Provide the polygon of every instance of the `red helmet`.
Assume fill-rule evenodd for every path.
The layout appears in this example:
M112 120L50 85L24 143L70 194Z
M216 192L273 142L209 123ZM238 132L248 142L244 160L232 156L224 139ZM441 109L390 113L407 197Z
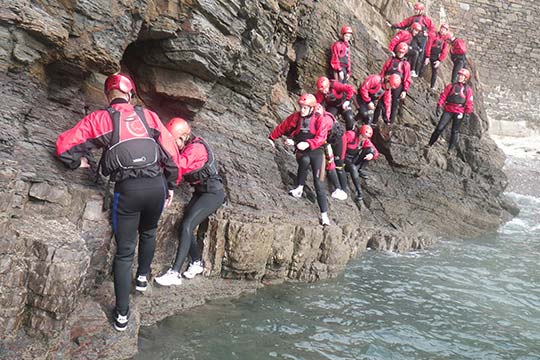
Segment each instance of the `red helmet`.
M330 82L328 78L323 76L324 77L320 77L317 81L316 86L319 91L328 91L328 90L330 86Z
M300 96L298 100L298 104L301 106L308 106L313 108L317 106L317 104L318 104L314 95L308 93Z
M409 46L406 42L402 42L397 45L396 50L397 53L407 53L409 48Z
M401 84L401 76L397 74L391 74L387 79L387 81L392 89L397 89Z
M182 118L177 117L175 118L170 119L166 126L167 129L175 139L177 139L183 136L191 134L191 129L189 124L186 120Z
M124 74L119 73L108 76L104 84L104 92L107 93L114 89L119 90L127 94L136 93L134 84L132 80L129 76Z
M411 30L423 31L422 30L422 25L420 23L416 22L413 22L411 26Z
M368 138L371 138L373 134L373 130L371 126L366 124L365 124L361 126L359 131L361 135L362 135Z
M449 26L448 23L443 23L440 25L440 29L439 30L443 29L444 28L448 30L449 30Z
M414 5L414 9L415 11L417 10L424 11L425 7L422 3L417 3Z
M452 32L448 31L446 34L445 39L451 41L454 39L454 34Z
M463 75L465 76L465 80L467 81L469 80L471 75L470 71L464 68L463 68L458 71L458 75Z
M343 26L341 29L341 34L343 35L348 33L351 34L353 33L352 27L348 26Z

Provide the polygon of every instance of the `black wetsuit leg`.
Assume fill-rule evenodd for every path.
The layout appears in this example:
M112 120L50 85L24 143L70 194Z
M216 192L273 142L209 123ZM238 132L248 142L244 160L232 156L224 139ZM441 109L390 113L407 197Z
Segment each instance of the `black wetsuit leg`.
M397 116L399 104L400 104L400 97L403 90L403 85L401 85L396 89L392 89L391 92L392 103L391 104L391 110L390 123L393 124L395 123L395 120ZM383 101L379 101L380 104Z
M360 121L364 124L371 124L372 120L369 107L368 108L368 103L364 102L364 100L360 97L362 96L357 95L357 102L359 107L356 115L356 119Z
M200 260L200 252L194 232L195 228L205 220L219 208L224 203L225 195L223 189L219 189L211 192L195 192L185 209L181 225L179 231L179 244L175 260L172 269L176 271L180 271L189 251L193 261Z
M145 178L129 179L115 184L114 197L112 212L112 225L117 247L113 265L116 302L116 310L123 315L127 313L129 308L129 295L131 290L133 261L138 238L139 238L138 275L148 275L155 250L155 239L158 223L167 193L164 178L159 176L154 178Z
M407 55L407 61L408 61L410 65L411 71L415 70L416 67L416 63L419 56L419 54L418 50L412 47L410 47L408 52Z
M449 112L443 112L443 113L436 128L432 134L429 143L430 147L431 146L437 141L439 137L442 133L451 120L454 114Z
M341 115L345 122L346 128L346 130L352 130L354 126L355 121L354 119L354 115L351 109L350 108L346 110L341 109L340 111Z
M312 172L317 200L321 212L328 212L328 206L326 194L324 184L320 179L321 171L322 170L324 154L322 148L319 148L314 150L309 151L309 155Z
M358 167L354 164L354 158L347 156L346 155L345 164L345 168L346 170L350 175L356 191L356 197L362 199L363 195L361 187L361 182L358 171Z
M454 65L453 67L452 74L452 83L453 83L457 82L457 78L459 70L460 70L465 67L466 67L466 56L464 55L457 55L451 54L451 59Z
M452 122L451 134L449 144L448 151L450 151L455 147L459 140L459 130L461 126L462 120L457 118L458 114L454 114Z

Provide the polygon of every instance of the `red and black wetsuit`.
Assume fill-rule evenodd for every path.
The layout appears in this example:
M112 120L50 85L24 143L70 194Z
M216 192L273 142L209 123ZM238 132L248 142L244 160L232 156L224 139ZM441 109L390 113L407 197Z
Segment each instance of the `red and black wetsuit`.
M330 85L329 92L325 94L319 90L315 95L317 102L325 107L326 111L330 112L335 118L339 112L345 121L346 127L348 130L353 128L354 124L354 115L350 106L344 110L342 106L345 101L351 101L356 92L353 86L341 83L334 80L330 80Z
M358 118L365 124L371 124L373 120L370 116L368 105L371 102L376 103L376 107L380 107L379 111L383 111L383 118L386 123L390 123L391 103L391 91L385 89L383 77L379 75L368 75L358 90L357 97L357 102L359 106L358 112L356 116Z
M360 181L359 171L364 167L368 160L364 159L366 155L373 154L373 160L378 159L379 152L373 144L370 139L361 140L359 136L358 130L352 130L345 133L346 148L345 163L345 167L351 176L356 190L356 194L357 198L362 198L362 191Z
M395 123L395 119L397 115L400 97L402 92L408 93L411 83L411 74L410 65L405 58L399 58L395 56L389 58L384 64L380 74L381 77L394 74L399 74L402 80L402 81L399 87L391 90L391 108L390 123ZM374 114L373 122L377 123L380 111Z
M438 32L432 37L431 37L426 47L426 57L430 60L432 76L431 74L431 88L434 88L437 77L437 72L438 68L434 67L434 62L438 60L441 64L447 56L448 52L448 45L446 41L446 35L443 35Z
M454 65L453 68L451 81L456 83L458 73L461 69L466 67L467 63L466 52L467 54L467 48L465 40L459 38L455 38L451 43L451 50L450 48L451 59Z
M422 31L417 35L418 39L418 58L416 62L411 62L411 69L415 71L419 74L421 74L423 70L423 67L426 56L425 53L425 49L428 42L428 39L433 37L435 33L435 27L433 22L428 16L421 14L423 15L414 15L407 18L401 22L391 26L394 28L402 29L410 27L415 22L422 24Z
M123 315L127 314L129 307L129 296L132 278L131 270L137 243L137 232L139 236L139 257L137 275L148 275L155 248L155 239L158 223L167 194L167 187L174 190L180 178L177 165L178 149L172 137L155 113L144 108L144 117L150 133L145 130L142 119L137 115L133 106L123 99L116 99L110 103L113 110L121 114L121 121L125 122L122 128L130 132L133 138L129 140L133 144L148 142L148 138L154 139L160 146L163 151L157 163L144 168L127 168L107 169L115 183L112 211L112 225L117 245L114 261L114 280L116 300L116 310ZM112 118L107 110L98 110L83 118L71 129L59 135L56 144L56 154L62 162L72 169L80 167L80 158L88 151L94 148L108 148L112 141L114 131Z
M347 182L346 175L344 171L345 142L345 132L342 125L336 120L332 113L325 111L322 114L327 117L329 122L333 124L328 134L327 141L324 147L324 151L326 158L326 170L328 178L333 185L335 189L347 190Z
M346 74L350 76L351 72L350 49L350 44L343 40L338 40L332 44L331 49L331 56L330 65L334 73L343 73L343 83L347 83L347 78Z
M452 122L451 136L450 138L448 151L450 150L458 143L458 135L462 120L469 117L473 109L473 95L471 87L467 84L457 83L452 83L447 85L441 94L437 106L440 107L444 107L444 111L436 128L432 134L429 143L430 146L434 144L442 133L451 120Z
M179 237L179 244L175 260L172 269L179 272L189 252L189 254L192 262L201 260L201 254L198 243L194 234L195 228L208 218L212 214L222 205L225 199L225 193L223 187L222 180L218 173L216 160L212 149L204 139L195 137L186 144L184 148L180 151L178 166L183 176L183 180L191 185L194 189L193 196L184 210L183 216L178 235Z
M305 185L308 170L311 165L317 199L321 213L327 212L328 206L325 192L320 177L324 159L323 146L327 140L328 133L332 126L330 119L322 114L313 111L309 116L302 117L298 111L289 116L272 131L269 138L274 141L283 135L288 135L297 143L304 141L310 145L305 151L296 150L296 159L298 164L297 185Z

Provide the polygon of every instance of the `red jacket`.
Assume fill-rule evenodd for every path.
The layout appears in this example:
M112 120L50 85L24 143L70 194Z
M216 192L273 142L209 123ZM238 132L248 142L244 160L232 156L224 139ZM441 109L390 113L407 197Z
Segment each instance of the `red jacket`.
M201 169L206 163L208 159L208 153L205 146L201 143L192 141L185 146L180 152L177 164L182 175Z
M98 110L91 113L82 119L72 128L59 135L56 144L56 154L62 162L72 169L77 169L80 165L80 158L89 150L96 148L102 148L108 146L111 140L113 130L113 126L111 118L107 110ZM165 176L167 180L169 189L173 189L180 182L181 178L177 165L179 154L176 144L172 136L166 129L159 118L154 112L144 109L144 115L149 128L154 131L150 135L159 143L166 154L168 158L162 160L162 164ZM115 103L111 105L116 111L123 113L127 112L134 113L134 106L128 103Z
M304 140L309 143L309 148L312 150L319 148L325 143L328 133L331 129L332 125L331 120L325 116L315 111L309 116L309 126L310 132L313 136L312 138ZM269 138L274 141L278 138L286 134L294 139L300 132L302 117L300 116L300 112L295 112L289 116L272 131Z
M446 57L448 53L448 44L445 40L446 38L438 32L433 36L433 37L428 40L428 44L426 46L426 58L429 58L434 48L435 49L440 48L441 50L438 60L442 63Z
M460 55L465 55L467 51L466 41L460 38L456 38L452 43L451 50L450 49L451 54Z
M352 74L351 73L350 52L350 44L342 40L339 40L332 44L331 49L331 58L330 65L334 71L340 71L342 67L346 67L348 75Z
M381 71L380 76L383 77L386 75L397 73L402 77L403 90L407 93L409 89L411 84L411 74L410 65L408 61L404 58L400 59L396 57L390 57L384 64Z
M354 154L363 149L371 149L373 152L373 160L377 160L379 153L377 149L370 139L365 139L361 141L358 135L358 131L353 130L349 130L345 132L345 134L347 153Z
M364 81L359 89L358 88L358 93L363 101L366 103L372 102L372 99L377 100L383 100L386 111L387 119L388 120L390 119L391 105L391 91L383 88L383 78L379 75L369 75Z
M473 95L472 90L470 85L457 83L451 83L446 86L444 90L441 94L437 104L438 107L444 107L445 112L466 114L470 114L473 109ZM452 99L452 97L456 97L462 99L463 104L457 104L448 101Z
M435 27L433 22L428 16L424 15L416 16L418 15L414 15L407 18L399 23L393 24L392 27L402 29L410 27L414 22L418 22L422 25L424 32L425 30L430 37L435 34Z
M319 104L326 106L331 106L335 103L342 103L346 100L351 100L356 92L353 86L347 84L343 84L339 82L334 80L330 80L330 88L328 93L324 94L323 92L319 91L315 94L316 99Z
M388 48L391 52L395 52L395 48L399 43L404 42L408 44L412 41L413 37L412 33L407 30L400 30L391 40L389 44Z

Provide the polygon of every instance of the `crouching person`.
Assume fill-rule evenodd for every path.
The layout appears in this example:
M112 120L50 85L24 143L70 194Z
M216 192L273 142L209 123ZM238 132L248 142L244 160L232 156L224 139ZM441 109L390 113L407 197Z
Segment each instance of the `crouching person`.
M180 271L189 253L191 262L187 270L183 274L184 278L191 279L197 275L202 273L204 269L201 254L197 240L194 234L195 228L204 221L224 203L225 194L221 178L218 173L215 157L212 149L204 139L192 136L190 127L186 120L179 118L173 118L167 123L166 127L172 135L180 152L178 168L184 180L192 186L194 190L193 195L185 209L179 231L179 244L173 266L165 273L154 280L162 286L181 285L182 279Z
M363 195L360 183L360 177L367 178L367 174L363 169L367 163L369 161L377 159L379 152L370 140L373 134L373 129L368 125L362 125L359 129L346 132L347 147L345 159L345 169L351 176L356 192L356 196L355 200L359 202L363 200Z

